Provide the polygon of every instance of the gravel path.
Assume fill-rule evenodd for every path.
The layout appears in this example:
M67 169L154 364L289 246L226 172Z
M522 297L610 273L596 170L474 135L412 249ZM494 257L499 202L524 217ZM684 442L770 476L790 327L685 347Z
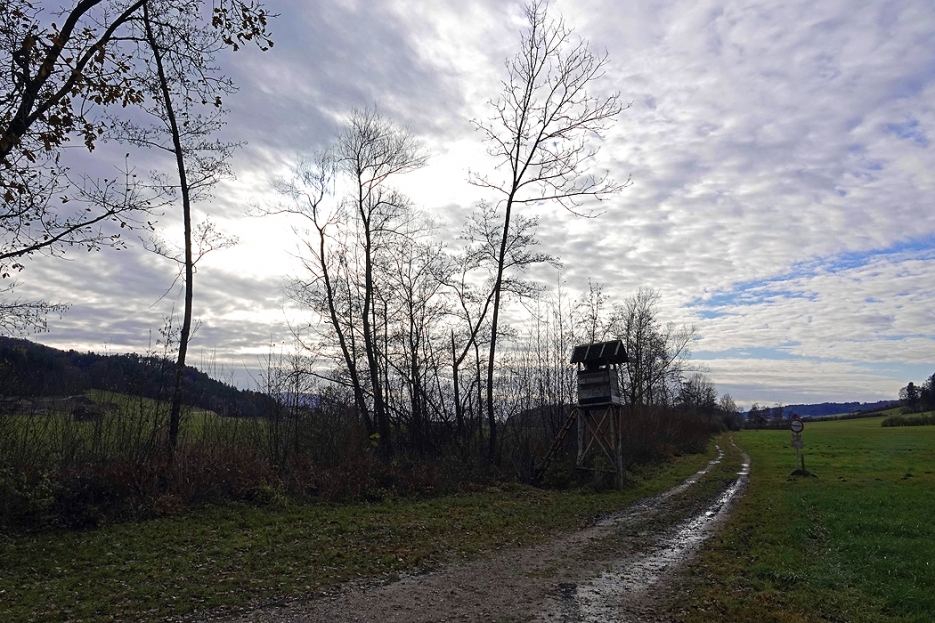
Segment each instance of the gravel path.
M434 572L406 577L386 585L350 584L333 593L307 600L259 609L226 620L230 623L310 623L379 622L422 623L448 621L623 622L662 620L664 613L655 612L661 596L667 593L680 563L721 526L734 501L745 489L750 460L739 450L744 457L736 478L709 500L690 495L692 488L707 477L710 469L724 459L723 451L702 470L671 490L640 502L589 527L536 546L511 550L492 557L467 563L453 564Z

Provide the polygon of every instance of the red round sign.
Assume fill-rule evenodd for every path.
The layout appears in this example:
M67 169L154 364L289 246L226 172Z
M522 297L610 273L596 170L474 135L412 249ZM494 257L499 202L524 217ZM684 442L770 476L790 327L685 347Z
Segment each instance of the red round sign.
M790 429L795 433L801 433L804 428L804 423L800 420L796 418L790 422Z

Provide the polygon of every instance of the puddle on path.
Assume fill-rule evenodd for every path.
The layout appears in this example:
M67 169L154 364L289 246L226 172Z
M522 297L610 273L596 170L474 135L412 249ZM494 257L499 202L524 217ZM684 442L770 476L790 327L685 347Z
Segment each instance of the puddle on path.
M713 467L723 459L724 453L720 446L716 445L718 455L707 463L706 466L671 489L637 502L624 511L611 514L595 523L604 527L621 523L634 517L644 517L664 507L664 502L671 497L684 491L696 482Z
M736 480L713 502L704 510L667 532L645 552L617 563L614 568L582 585L562 584L556 597L561 606L545 617L547 621L594 623L621 623L628 620L621 612L622 606L630 605L656 583L665 578L668 572L681 562L705 540L715 533L721 521L727 514L735 497L747 484L750 466L749 457L744 453L744 460ZM676 487L650 500L657 503L687 488L724 457L719 447L719 455L702 470ZM618 522L634 514L632 508L625 516L618 517L613 521Z

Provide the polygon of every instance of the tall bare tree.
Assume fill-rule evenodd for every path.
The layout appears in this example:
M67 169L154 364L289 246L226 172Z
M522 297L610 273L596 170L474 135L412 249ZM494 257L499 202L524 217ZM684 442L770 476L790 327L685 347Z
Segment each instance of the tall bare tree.
M491 457L496 449L497 422L494 411L493 382L506 254L514 210L529 203L554 202L576 213L585 200L603 198L623 188L607 176L595 175L589 171L590 162L597 150L587 140L601 133L622 110L618 94L602 97L591 95L587 89L604 75L607 58L593 53L586 41L575 36L562 20L550 20L547 15L547 3L535 0L524 8L529 27L522 35L520 52L506 64L507 74L500 97L491 103L495 113L488 119L473 122L488 144L488 152L496 161L494 172L489 174L472 172L469 179L473 184L496 193L503 208L503 219L495 278L487 375L486 397Z
M539 287L520 276L535 264L544 263L558 264L557 258L535 250L539 243L535 236L538 219L521 215L515 217L509 233L509 238L501 256L501 233L502 215L495 206L483 202L469 217L461 237L467 243L456 263L457 269L449 273L447 285L457 301L455 314L464 325L457 344L454 330L451 336L454 399L459 436L463 438L464 428L461 404L459 370L472 348L477 355L480 336L489 336L490 312L497 290L493 285L501 263L503 275L499 291L522 299L538 293ZM480 374L476 380L478 392L483 391ZM478 402L478 407L484 403L482 397Z
M334 201L337 166L333 151L328 150L317 153L313 158L300 161L296 166L290 179L274 181L275 190L287 198L287 202L260 209L259 213L272 214L288 213L302 216L313 230L293 230L303 240L308 256L302 258L303 265L311 279L295 278L288 288L288 294L294 301L319 313L327 319L326 325L333 331L344 365L346 379L339 378L329 379L351 387L359 415L363 420L369 435L374 429L363 378L358 368L358 358L354 330L354 320L349 297L343 297L344 285L349 283L345 269L349 264L344 258L348 251L340 229L345 222L345 212ZM312 345L301 343L308 350L315 350Z
M136 46L126 58L136 63L128 74L141 96L138 107L147 114L149 123L110 117L106 134L114 139L144 148L155 148L171 155L175 175L159 173L149 185L157 194L170 196L177 192L180 200L184 239L176 252L162 240L154 239L150 249L177 262L184 289L183 315L179 335L168 434L170 456L174 453L179 435L185 366L192 325L195 264L210 250L231 245L233 241L219 233L208 220L199 226L193 225L192 208L194 201L208 199L214 184L232 174L227 161L236 145L211 139L223 124L222 97L235 91L232 83L217 72L215 55L233 42L224 32L215 28L205 28L201 21L205 0L145 0L139 13L129 17L127 34L116 39ZM265 10L259 5L247 5L234 1L232 5L255 11L261 17L243 24L242 39L269 42Z
M372 109L353 113L346 131L339 137L335 150L338 165L352 180L351 194L348 198L355 212L360 228L360 241L363 254L363 276L360 319L367 362L369 370L374 414L381 439L380 446L385 457L392 453L389 419L379 371L380 352L377 337L374 333L376 286L374 270L380 239L392 233L408 205L408 200L387 183L394 176L416 170L426 164L427 156L411 133L396 126Z
M306 218L315 228L306 244L313 259L305 263L312 279L294 281L291 293L296 300L310 305L326 317L337 339L361 415L379 437L379 451L386 458L393 452L389 413L385 391L388 368L386 353L388 338L387 314L390 308L380 288L386 288L393 240L403 234L411 213L408 199L390 185L394 177L417 169L425 164L427 156L411 133L395 125L372 109L354 111L334 147L298 171L291 181L279 184L278 189L293 200L283 206L277 206L269 211L297 213ZM339 197L333 196L335 180L345 193Z
M686 370L690 342L694 335L694 327L678 327L671 323L663 325L658 318L659 292L642 287L637 293L615 308L608 325L608 332L623 341L628 357L627 365L623 367L623 389L626 394L627 403L632 406L647 405L670 405L679 391Z
M442 323L449 315L448 300L439 294L452 269L451 259L443 250L442 244L429 238L434 232L431 222L413 215L393 242L389 256L387 298L391 310L386 320L393 323L388 332L389 341L387 345L388 363L398 380L402 394L409 400L397 400L400 419L405 423L412 448L420 455L424 455L430 446L430 421L445 421L446 415L442 400L439 353L444 353L445 336L441 329Z

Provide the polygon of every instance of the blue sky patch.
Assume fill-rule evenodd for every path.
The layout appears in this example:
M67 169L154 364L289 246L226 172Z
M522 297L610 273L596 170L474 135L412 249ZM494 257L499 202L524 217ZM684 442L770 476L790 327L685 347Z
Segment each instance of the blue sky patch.
M912 119L902 123L890 123L885 125L885 131L890 134L893 134L900 138L908 140L921 147L928 147L930 141L919 126L918 120Z
M880 374L889 376L896 379L912 379L916 384L920 384L926 379L935 373L935 360L930 364L894 363L884 363L873 365L874 371Z
M865 266L872 261L881 257L913 255L920 259L935 257L935 233L922 237L898 242L885 249L863 250L843 253L833 256L817 258L793 265L789 270L774 277L738 283L730 290L716 293L705 299L699 297L687 303L687 307L694 308L695 312L703 318L714 318L724 313L723 308L757 305L777 299L792 299L815 300L816 294L782 287L783 283L795 279L814 276L820 273L836 273ZM882 302L878 298L866 302Z

